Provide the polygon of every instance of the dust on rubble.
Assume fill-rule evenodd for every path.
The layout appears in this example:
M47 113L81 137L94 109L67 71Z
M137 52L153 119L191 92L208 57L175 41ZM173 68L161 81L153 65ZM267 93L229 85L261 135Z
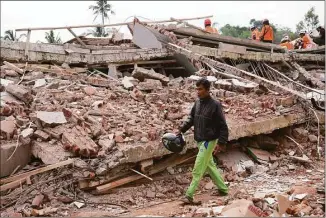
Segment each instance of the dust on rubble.
M1 93L1 161L5 160L12 161L7 166L1 162L1 177L9 176L18 176L22 173L34 172L41 169L45 171L11 181L1 180L1 216L138 216L142 215L169 216L241 216L250 215L261 216L278 215L297 216L312 215L325 216L323 200L325 195L323 161L317 157L324 157L325 151L316 146L317 141L322 145L325 141L323 124L319 128L312 120L308 126L301 125L278 130L266 135L240 137L237 141L233 140L225 153L220 153L216 159L231 191L227 197L215 196L216 190L208 177L203 178L196 196L203 204L199 206L182 206L180 200L191 180L191 169L193 162L189 161L176 166L163 166L168 169L152 175L153 183L146 179L137 179L132 183L111 190L105 195L96 195L96 187L111 184L124 178L133 178L137 176L128 169L138 169L142 161L150 160L149 169L164 161L164 156L170 156L160 144L160 136L166 131L174 131L187 116L196 97L194 83L198 78L169 78L156 75L155 71L148 72L140 69L141 73L135 74L140 79L107 80L98 75L76 74L46 74L27 71L20 85L5 83L5 89ZM221 81L216 78L211 96L220 100L229 126L236 127L249 123L272 119L282 115L304 113L303 109L292 95L284 93L265 92L257 87L243 84L238 81ZM48 167L65 161L70 158L74 158L74 164L55 167L51 170L44 170ZM6 79L19 76L7 69L0 68L5 71ZM241 213L236 213L234 208L240 209Z

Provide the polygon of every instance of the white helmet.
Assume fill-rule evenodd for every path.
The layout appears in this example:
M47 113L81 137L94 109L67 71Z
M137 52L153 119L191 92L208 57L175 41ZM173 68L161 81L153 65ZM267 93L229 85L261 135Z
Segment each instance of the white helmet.
M301 34L306 34L306 31L304 30L302 30L298 33Z
M289 36L285 35L287 36L285 36L281 39L281 43L288 41L290 41Z

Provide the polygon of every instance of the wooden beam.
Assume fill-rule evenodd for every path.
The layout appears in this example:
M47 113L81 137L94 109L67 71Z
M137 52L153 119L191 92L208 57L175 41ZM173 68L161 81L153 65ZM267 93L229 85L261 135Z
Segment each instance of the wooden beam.
M0 180L0 184L4 184L18 180L25 179L30 176L45 172L59 167L72 164L74 162L73 159L69 159L65 161L64 161L54 164L37 169L29 172L24 173L14 176L3 179Z
M153 159L149 159L147 160L141 161L140 163L141 171L142 173L146 173L148 168L153 165Z
M172 21L176 21L176 22L185 24L185 25L201 31L205 33L210 33L205 30L201 28L194 25L190 24L187 22L183 21L179 19L176 19L172 17L170 18Z
M28 30L26 42L25 49L25 55L27 59L28 57L28 51L30 40L31 30Z
M85 47L86 47L86 44L72 31L71 28L67 28L70 33L76 38L79 43Z
M4 191L18 187L26 182L27 177L25 178L24 178L8 183L4 185L1 185L0 188L0 192Z
M54 30L61 29L76 28L80 28L99 27L109 27L127 25L131 23L132 22L126 22L122 23L111 24L101 25L82 25L70 26L52 27L47 27L29 28L15 29L16 32L20 31L37 30ZM199 17L189 18L180 18L179 20L185 21L186 20L197 20L201 19L210 18L214 16L212 15L208 16ZM162 23L171 22L171 20L162 20L160 21L149 21L144 23L152 24L157 23Z
M193 153L189 153L183 155L175 154L169 157L165 160L161 162L156 165L153 165L152 169L150 170L148 174L151 175L155 174L164 170L168 167L173 167L177 165L185 162L195 157ZM103 194L112 189L126 184L140 179L144 178L143 176L139 175L132 175L113 182L109 183L105 185L99 186L96 189L98 194Z

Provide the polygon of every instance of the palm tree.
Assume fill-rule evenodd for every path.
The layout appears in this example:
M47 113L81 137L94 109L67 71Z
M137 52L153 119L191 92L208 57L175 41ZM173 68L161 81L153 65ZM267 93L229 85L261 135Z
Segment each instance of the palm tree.
M13 31L13 30L9 30L5 31L5 36L2 38L5 40L15 41L19 41L21 38L21 37L25 36L26 38L26 34L21 34L17 39L16 34L17 33Z
M94 21L99 16L97 15L101 15L102 19L102 25L104 25L105 18L109 20L109 16L108 13L109 13L113 15L116 13L112 10L112 5L106 0L97 0L96 3L96 5L93 5L89 6L89 9L93 10L93 12L95 16Z
M59 38L59 33L56 37L53 30L49 30L51 31L49 32L44 33L46 34L45 38L48 43L52 43L57 44L62 43L60 36Z
M105 18L106 19L108 19L110 23L108 12L109 13L113 15L116 13L112 10L112 5L106 0L97 0L96 3L96 5L93 5L89 6L89 9L93 10L93 15L94 13L95 17L93 21L95 21L98 16L100 15L102 18L102 25L104 25ZM102 35L98 35L99 37L102 36L104 37L108 35L103 27L102 30L97 29L102 27L96 27L95 29L95 33L102 33ZM93 33L94 37L96 34L94 35Z

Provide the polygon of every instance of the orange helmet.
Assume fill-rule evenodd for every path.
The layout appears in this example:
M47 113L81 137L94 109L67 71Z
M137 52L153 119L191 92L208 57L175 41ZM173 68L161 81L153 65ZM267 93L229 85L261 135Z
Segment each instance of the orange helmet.
M205 27L207 25L211 25L211 20L210 19L206 19L204 22Z

